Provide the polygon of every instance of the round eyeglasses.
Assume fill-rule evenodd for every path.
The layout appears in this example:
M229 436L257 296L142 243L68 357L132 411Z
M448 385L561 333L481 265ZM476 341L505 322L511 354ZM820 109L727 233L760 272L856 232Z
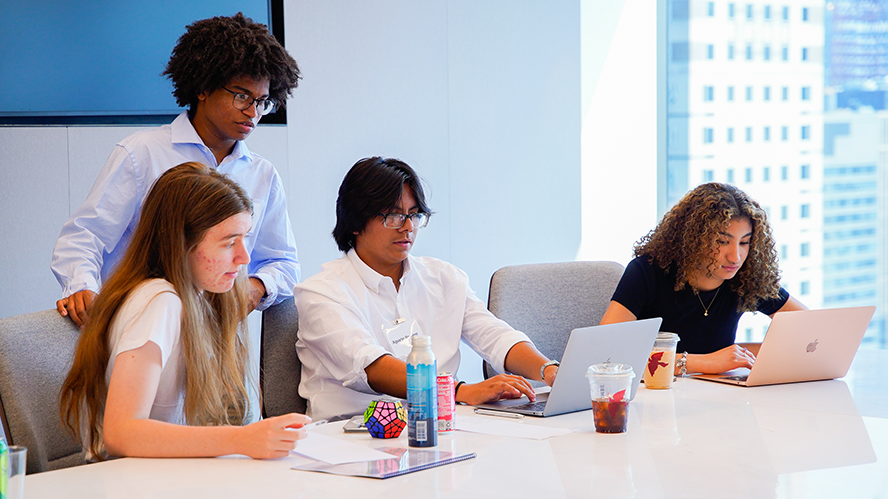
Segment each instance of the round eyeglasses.
M408 218L409 218L414 228L423 228L427 226L429 219L429 214L420 212L408 214L400 213L391 213L385 214L381 213L379 216L383 217L383 225L388 228L397 229L402 228Z
M264 116L274 111L276 107L276 102L271 99L257 99L247 94L235 92L224 87L220 87L224 90L232 94L233 98L232 104L236 109L244 111L250 108L255 103L257 113L261 116Z

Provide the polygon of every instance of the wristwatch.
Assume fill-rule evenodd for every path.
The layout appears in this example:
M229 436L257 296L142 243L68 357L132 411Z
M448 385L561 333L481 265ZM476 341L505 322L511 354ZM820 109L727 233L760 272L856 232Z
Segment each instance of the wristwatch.
M560 361L550 360L543 364L540 370L541 381L545 382L545 379L544 372L546 368L553 365L556 366L560 366Z
M685 350L677 361L677 365L679 369L679 377L683 377L687 375L687 358L688 354Z

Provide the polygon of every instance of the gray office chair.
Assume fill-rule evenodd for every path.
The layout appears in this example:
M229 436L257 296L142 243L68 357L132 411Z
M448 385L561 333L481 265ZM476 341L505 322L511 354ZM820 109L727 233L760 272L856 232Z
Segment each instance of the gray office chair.
M491 280L488 307L492 313L518 330L527 334L541 352L550 359L560 360L571 331L575 328L598 325L606 310L624 269L620 263L605 261L579 261L575 262L534 264L504 267L493 274ZM485 379L497 374L488 363L484 362L483 368Z
M295 301L291 298L266 309L262 315L262 324L260 362L260 386L262 394L262 413L264 417L272 417L294 412L305 414L307 406L306 400L298 395L298 388L301 377L301 365L295 349L298 327L298 314Z
M55 309L0 319L0 412L8 443L27 447L27 473L29 474L85 464L82 446L63 426L59 412L59 390L69 370L80 332L70 319L61 317Z

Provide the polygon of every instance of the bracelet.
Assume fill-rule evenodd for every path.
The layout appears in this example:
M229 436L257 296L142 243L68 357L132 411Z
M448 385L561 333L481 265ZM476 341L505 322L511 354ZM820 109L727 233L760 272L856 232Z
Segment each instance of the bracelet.
M683 377L687 375L687 359L688 353L683 351L681 358L678 360L677 364L679 368L679 377Z
M554 360L550 360L545 363L541 366L540 373L541 381L545 382L545 379L544 372L546 368L553 365L556 366L560 366L560 362Z
M460 387L467 382L463 381L460 381L455 385L454 392L454 403L456 403L456 396Z

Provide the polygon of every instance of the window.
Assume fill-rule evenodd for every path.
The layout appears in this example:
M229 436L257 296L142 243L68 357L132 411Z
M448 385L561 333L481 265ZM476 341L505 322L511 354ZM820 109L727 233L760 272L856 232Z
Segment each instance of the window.
M704 170L703 173L703 183L709 182L713 182L714 174L713 170Z
M810 294L810 282L808 281L804 281L800 283L800 295L806 295Z
M714 59L714 45L710 44L708 45L707 46L707 59L711 60Z
M661 209L668 209L698 183L706 170L713 180L736 184L764 207L769 207L785 287L798 295L803 282L809 295L800 297L811 309L876 304L878 318L874 317L861 348L888 348L888 298L880 291L888 287L888 253L882 251L888 228L880 214L888 204L888 190L883 188L884 144L888 139L883 114L888 117L888 102L883 98L888 80L888 55L888 22L871 8L888 3L857 0L838 2L751 0L673 0L666 3L690 14L680 19L664 18L670 43L679 42L694 48L693 60L667 59L659 94L667 99L666 145L659 174L668 180ZM746 313L737 328L741 333L749 327L759 336L762 322ZM854 265L867 259L875 262L867 271L874 284L850 283L865 272ZM717 101L713 88L711 103L700 98L703 85L720 88ZM713 128L713 143L704 145L699 136L704 126ZM706 60L706 46L721 47L715 62ZM710 2L714 5L713 17L709 15ZM715 142L715 130L722 134Z
M703 131L703 142L706 143L712 143L713 141L713 129L711 128L704 128Z
M708 2L707 7L707 15L710 17L714 17L715 13L715 9L714 2Z
M710 102L714 100L714 87L712 86L704 86L704 101L710 101Z

